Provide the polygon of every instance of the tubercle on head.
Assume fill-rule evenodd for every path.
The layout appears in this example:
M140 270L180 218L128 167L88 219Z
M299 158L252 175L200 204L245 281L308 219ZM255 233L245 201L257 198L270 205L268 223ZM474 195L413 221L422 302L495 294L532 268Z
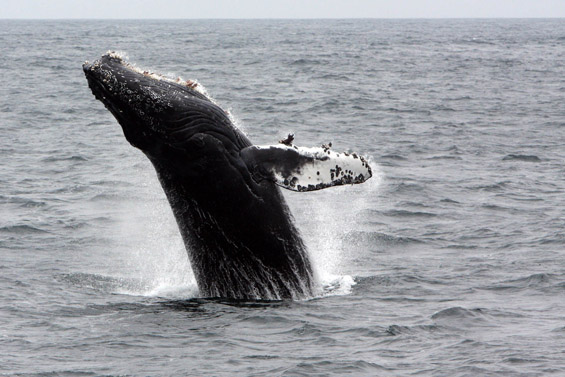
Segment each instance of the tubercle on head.
M123 53L114 51L108 51L105 55L129 69L144 76L155 80L171 82L180 85L186 86L186 87L197 91L209 97L202 85L195 80L191 79L185 80L180 77L178 77L175 79L168 77L162 74L147 70L143 70L135 65L130 63L126 60L127 56Z

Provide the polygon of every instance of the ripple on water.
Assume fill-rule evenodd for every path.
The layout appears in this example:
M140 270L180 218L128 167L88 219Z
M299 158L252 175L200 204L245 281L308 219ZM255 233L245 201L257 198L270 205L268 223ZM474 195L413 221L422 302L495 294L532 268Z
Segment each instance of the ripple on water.
M17 235L36 234L45 233L49 233L48 231L40 229L40 228L29 225L10 225L6 226L0 227L0 233L12 234Z
M483 287L482 289L494 291L501 291L516 292L530 290L534 290L546 292L555 291L563 291L565 287L565 278L556 274L546 273L537 273L516 279L504 281Z
M70 161L85 162L89 159L85 157L80 155L72 155L70 156L51 156L41 159L43 160L40 161L49 163L50 162Z
M423 211L419 211L399 210L391 210L383 212L384 215L392 217L406 217L427 218L439 216L437 214L429 212Z
M364 244L374 244L392 246L409 245L416 244L420 244L424 243L424 241L411 237L407 237L397 236L385 233L373 231L350 231L344 236L344 240L349 244L354 243L355 245Z
M425 334L433 333L443 330L439 326L435 325L417 325L413 326L399 325L391 325L386 329L386 333L390 336L398 336L402 335L411 336L416 336L420 333Z
M334 375L374 375L378 373L390 370L390 369L376 363L359 360L341 360L329 361L323 360L321 361L317 358L309 358L295 365L290 367L283 372L280 376L325 376L330 369Z
M468 309L461 307L451 307L435 313L431 317L435 324L440 326L453 328L464 331L470 328L481 327L490 327L494 326L485 309L478 308L472 309Z
M87 288L106 293L148 297L168 297L172 299L179 298L191 298L198 297L198 289L195 283L183 281L181 282L170 280L166 278L156 279L152 277L145 278L121 277L108 276L96 274L84 273L73 273L60 275L61 280L78 287Z
M398 160L403 161L403 160L407 160L407 158L399 154L386 154L381 156L382 159Z
M541 162L541 160L538 156L534 155L514 154L510 154L505 156L502 160L505 161L515 161L534 162Z

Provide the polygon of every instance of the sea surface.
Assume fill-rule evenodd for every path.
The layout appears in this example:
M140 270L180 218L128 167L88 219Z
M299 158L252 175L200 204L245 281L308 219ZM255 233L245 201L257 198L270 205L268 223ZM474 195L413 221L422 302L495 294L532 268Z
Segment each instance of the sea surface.
M557 20L412 20L0 21L0 376L565 376L565 21ZM298 146L317 146L331 141L335 151L353 151L369 157L375 174L366 184L305 193L284 192L297 224L307 244L324 293L303 301L231 301L200 296L172 213L149 161L126 141L116 120L90 92L80 66L84 60L95 60L108 50L120 51L141 68L200 81L217 102L234 114L238 124L256 144L273 144L292 131Z

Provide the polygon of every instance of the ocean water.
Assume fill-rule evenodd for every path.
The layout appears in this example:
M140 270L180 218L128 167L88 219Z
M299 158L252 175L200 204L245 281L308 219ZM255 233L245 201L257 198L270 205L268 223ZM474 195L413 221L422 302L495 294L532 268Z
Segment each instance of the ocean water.
M565 23L561 20L101 21L2 21L0 28L0 374L8 376L387 376L565 376ZM108 50L124 51L136 65L172 76L199 80L219 103L233 113L239 124L256 144L271 144L293 131L296 145L315 146L332 141L334 150L354 151L369 156L375 176L365 184L305 193L284 192L315 265L324 294L304 301L242 302L200 297L175 221L149 160L128 144L111 114L91 94L81 68L82 61L95 59Z

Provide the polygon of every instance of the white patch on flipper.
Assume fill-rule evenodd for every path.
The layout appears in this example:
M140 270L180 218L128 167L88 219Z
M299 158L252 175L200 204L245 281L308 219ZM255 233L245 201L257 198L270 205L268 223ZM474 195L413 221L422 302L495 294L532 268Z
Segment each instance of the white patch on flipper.
M265 146L254 146L258 151L265 150L282 153L295 152L300 158L300 163L290 169L286 166L284 161L272 165L270 169L275 179L276 184L287 189L295 191L311 191L339 185L362 183L372 176L371 168L365 158L354 153L338 153L326 148L314 147L314 148L291 146L281 144Z

